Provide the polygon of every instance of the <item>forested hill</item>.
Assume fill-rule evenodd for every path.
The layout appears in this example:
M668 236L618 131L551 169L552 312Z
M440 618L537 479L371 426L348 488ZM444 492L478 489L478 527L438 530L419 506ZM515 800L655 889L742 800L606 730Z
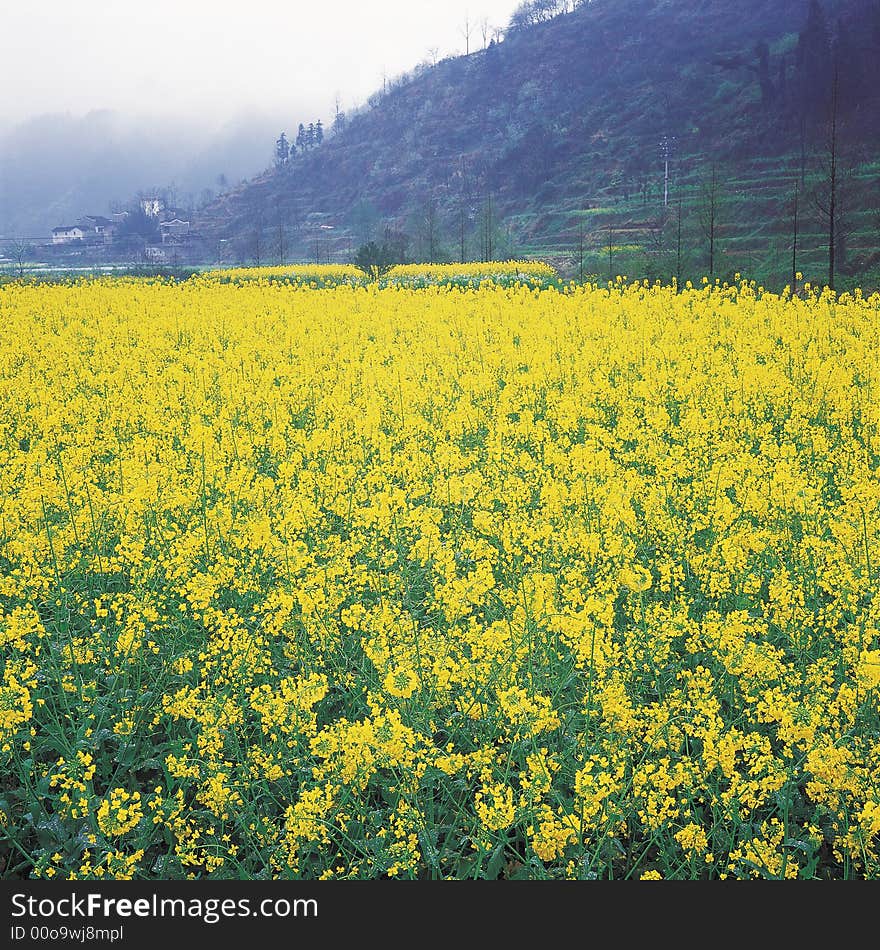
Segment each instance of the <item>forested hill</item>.
M821 272L827 253L827 165L831 107L836 100L840 273L862 273L877 265L880 102L880 0L594 0L577 5L538 0L520 7L502 39L472 53L420 68L376 93L359 115L339 118L320 146L293 151L290 158L209 207L199 225L228 255L243 260L290 258L343 259L364 241L388 239L401 255L419 259L527 255L547 255L567 268L610 273L619 265L652 277L668 271L674 255L676 271L757 272L770 278L787 274L795 186L799 196L798 246L805 268Z

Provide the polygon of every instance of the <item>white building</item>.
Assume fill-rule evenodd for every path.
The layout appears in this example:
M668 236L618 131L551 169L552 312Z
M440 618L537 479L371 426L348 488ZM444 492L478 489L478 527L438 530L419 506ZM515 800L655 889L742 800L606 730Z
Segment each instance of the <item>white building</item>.
M163 244L178 242L183 239L190 229L190 222L182 220L178 218L159 223L159 227Z
M80 225L72 226L60 226L52 229L52 244L64 244L71 243L75 241L82 241L86 233L84 228Z

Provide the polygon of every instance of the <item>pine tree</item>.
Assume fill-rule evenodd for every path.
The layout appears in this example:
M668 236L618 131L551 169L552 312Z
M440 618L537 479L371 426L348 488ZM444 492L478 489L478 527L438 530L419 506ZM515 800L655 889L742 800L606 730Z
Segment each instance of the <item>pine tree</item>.
M275 163L276 167L280 168L284 166L288 163L290 155L290 146L287 140L285 132L282 131L275 144Z

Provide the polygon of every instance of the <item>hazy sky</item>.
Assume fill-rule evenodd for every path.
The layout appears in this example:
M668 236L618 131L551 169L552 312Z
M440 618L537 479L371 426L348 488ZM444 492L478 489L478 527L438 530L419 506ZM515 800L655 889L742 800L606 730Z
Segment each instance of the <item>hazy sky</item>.
M305 108L326 121L332 115L337 92L345 109L364 102L381 85L384 71L390 78L430 58L432 49L444 54L464 51L463 26L468 15L472 23L471 51L482 46L480 22L484 16L494 26L505 26L519 0L264 0L47 0L21 3L4 0L0 29L0 120L17 121L35 114L63 111L79 114L106 108L141 114L201 115L206 120L221 120L252 107L302 120Z

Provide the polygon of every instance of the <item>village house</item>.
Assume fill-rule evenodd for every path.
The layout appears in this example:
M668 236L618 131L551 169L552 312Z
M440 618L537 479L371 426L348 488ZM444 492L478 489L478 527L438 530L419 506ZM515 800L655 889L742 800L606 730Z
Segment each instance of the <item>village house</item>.
M83 241L86 232L83 226L79 225L74 225L70 226L59 226L52 229L52 243L57 245L60 244L68 244L77 241Z
M115 227L112 221L106 217L98 215L86 215L82 220L82 224L91 229L91 233L101 240L96 240L95 243L111 243Z
M169 244L180 243L185 237L190 229L190 222L175 217L172 220L160 222L159 227L161 238L163 244Z
M94 245L107 244L112 243L115 226L111 220L103 216L97 215L86 215L75 225L58 226L52 230L52 245L70 244L75 242Z

